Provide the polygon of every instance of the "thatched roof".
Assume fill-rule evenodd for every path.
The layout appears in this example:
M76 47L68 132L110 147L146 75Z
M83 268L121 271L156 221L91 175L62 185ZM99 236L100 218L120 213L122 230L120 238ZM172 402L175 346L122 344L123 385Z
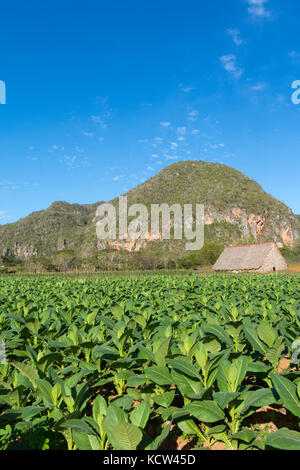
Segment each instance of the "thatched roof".
M226 247L215 264L213 268L216 270L230 270L234 271L249 270L258 270L263 264L267 256L274 246L278 249L274 243L263 243L265 244L250 245L234 246L230 246Z

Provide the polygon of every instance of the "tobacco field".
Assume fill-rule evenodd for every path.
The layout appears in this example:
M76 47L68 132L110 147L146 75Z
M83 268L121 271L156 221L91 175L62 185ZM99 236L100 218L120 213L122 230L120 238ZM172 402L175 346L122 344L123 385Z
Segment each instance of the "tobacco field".
M214 274L206 276L156 276L140 279L68 279L57 276L0 277L0 449L57 450L91 450L222 449L239 450L300 449L300 275L267 275L231 276Z

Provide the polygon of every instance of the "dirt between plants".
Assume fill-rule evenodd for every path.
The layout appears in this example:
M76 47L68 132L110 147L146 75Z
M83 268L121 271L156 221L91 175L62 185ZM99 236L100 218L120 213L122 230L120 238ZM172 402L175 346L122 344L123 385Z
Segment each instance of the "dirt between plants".
M293 272L300 273L300 265L296 265L298 266L292 266L288 267L288 270Z
M279 429L285 427L291 430L298 431L299 433L300 429L298 422L298 418L292 414L284 408L278 406L278 407L266 406L259 409L253 414L244 420L243 425L250 427L258 426L260 430L265 430L268 432L275 432Z

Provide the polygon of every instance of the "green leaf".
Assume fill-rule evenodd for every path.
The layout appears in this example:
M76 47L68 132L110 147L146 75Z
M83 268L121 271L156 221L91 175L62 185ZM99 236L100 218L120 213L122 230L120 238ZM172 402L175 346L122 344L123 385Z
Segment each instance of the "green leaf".
M133 374L135 375L130 376L127 382L128 387L137 387L142 386L146 383L147 379L145 375L139 375Z
M93 435L95 434L94 430L84 421L80 419L71 419L61 423L58 427L65 429L71 428L70 429L78 431L78 432Z
M79 432L78 431L74 429L72 434L76 446L78 450L88 450L90 451L101 450L101 447L99 441L96 436Z
M177 372L174 370L172 370L171 375L172 379L172 383L176 385L180 392L183 396L187 396L191 394L199 394L203 390L203 386L199 379L198 380L192 379L184 374Z
M226 332L222 326L214 324L209 324L211 325L205 325L203 326L203 330L205 333L209 333L215 336L222 342L226 344L228 345L226 346L230 346L232 345L232 341L230 337Z
M148 400L145 400L134 408L133 412L131 413L130 420L134 425L140 428L144 429L148 421L150 414L151 409L150 404Z
M226 429L226 424L222 424L215 426L209 429L208 434L209 435L216 435L220 433L223 433Z
M111 309L112 314L120 321L122 318L124 311L123 307L120 305L114 305L116 306L112 306Z
M270 323L265 320L262 320L258 326L257 329L257 333L259 337L263 342L267 344L270 349L273 345L276 338L276 333L275 331L270 324Z
M264 406L275 404L277 400L276 397L275 392L273 389L269 388L265 388L254 391L250 391L247 395L247 397L245 400L244 405L241 411L241 414L245 414L251 408L260 408Z
M236 392L241 384L245 376L247 371L247 367L249 360L249 359L244 356L241 356L237 359L232 361L232 362L229 369L228 377L232 392Z
M169 372L168 368L164 366L153 366L145 370L145 373L146 377L153 381L155 383L159 385L172 385L172 379Z
M170 406L174 398L175 394L175 390L172 391L163 393L164 394L156 395L151 396L152 400L157 404L166 408Z
M143 437L142 431L136 426L132 424L123 422L116 425L114 429L115 439L116 444L117 442L116 450L136 450L137 446L141 441Z
M112 405L109 405L104 423L104 427L107 434L109 440L112 445L117 448L118 444L115 438L115 428L118 424L122 423L126 423L128 422L128 418L125 412L119 407L115 405L111 404Z
M106 415L107 411L107 404L105 398L100 395L98 395L93 404L93 417L96 422L100 428L101 430L103 419Z
M238 392L217 392L213 394L213 398L222 409L225 409L228 404L236 398L240 396L240 393Z
M193 378L199 379L200 375L197 369L190 363L184 360L177 359L175 360L171 359L173 360L168 360L168 364L173 368L176 370L181 372Z
M248 341L251 345L254 351L257 351L264 355L266 354L267 348L264 344L259 338L257 334L256 327L255 325L248 322L245 322L243 328L245 336Z
M204 437L196 423L195 423L193 419L189 418L191 419L179 420L176 423L180 430L186 434L189 435L196 435L202 440L204 440Z
M155 362L156 362L158 366L165 366L166 364L166 357L168 353L171 337L167 337L160 345L155 355Z
M35 367L34 366L18 362L12 362L13 366L17 368L21 374L27 378L31 383L34 388L36 388L36 378L37 380L39 376L37 371Z
M300 433L295 431L290 430L286 428L282 428L276 432L268 434L266 441L266 445L277 449L286 450L300 450Z
M221 408L215 402L211 401L204 401L198 402L188 404L185 408L185 410L195 417L200 421L208 423L213 423L224 419L225 415Z
M41 391L45 405L49 404L53 405L54 403L53 397L52 394L52 387L50 383L46 380L42 379L36 379L36 384L37 388Z
M170 433L171 423L168 424L168 425L163 428L163 430L159 436L144 449L146 450L157 450L162 444L169 435Z
M249 429L242 429L242 430L232 435L232 439L235 439L240 440L244 442L249 443L256 437L255 432Z
M300 401L297 395L297 389L295 385L287 378L281 375L272 373L271 378L274 386L282 401L284 406L292 413L296 416L300 418Z
M280 359L285 347L284 341L282 337L280 337L274 342L273 347L269 349L266 353L266 357L271 364L275 367L278 365Z

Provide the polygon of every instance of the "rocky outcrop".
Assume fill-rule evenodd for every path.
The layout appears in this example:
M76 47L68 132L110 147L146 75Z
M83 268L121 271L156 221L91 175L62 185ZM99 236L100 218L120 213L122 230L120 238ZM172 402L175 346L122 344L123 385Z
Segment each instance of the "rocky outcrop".
M118 251L123 250L130 252L136 252L146 247L148 242L151 242L157 240L152 237L150 232L148 232L146 238L139 237L135 239L130 237L128 233L123 237L116 240L102 240L98 239L97 246L98 250L102 250L105 249L110 248L114 249ZM160 233L159 240L163 239L162 238Z
M236 224L239 228L243 237L247 238L251 236L258 242L268 239L272 239L276 243L278 247L288 246L292 249L296 237L290 221L279 222L279 219L275 221L269 216L266 210L264 214L256 214L252 213L248 214L242 208L235 207L225 213L219 213L212 210L208 210L205 216L205 225L211 225L217 222L224 222L232 224ZM127 234L123 237L116 240L98 240L97 247L100 250L110 248L118 251L123 250L130 252L136 252L146 247L149 242L155 241L151 236L149 231L146 239L142 238L134 239ZM170 226L174 227L174 221L171 217ZM160 240L163 240L160 233Z
M295 239L294 233L290 224L286 222L282 222L280 225L281 231L281 235L283 243L291 248L293 247Z
M59 237L57 243L57 251L62 251L66 249L66 247L67 243L65 239L61 237Z
M238 225L244 237L249 237L251 234L257 241L266 237L272 238L274 242L281 243L292 248L297 237L293 229L291 222L287 220L281 222L278 220L274 221L270 216L269 218L266 210L264 214L256 214L252 213L248 214L242 209L234 206L231 210L224 214L213 212L208 212L205 217L205 224L210 225L216 222L225 222Z
M18 258L27 259L38 254L37 249L33 246L32 245L26 246L21 245L20 246L18 242L15 242L12 249L8 248L4 248L2 253L4 258L5 257L12 256Z

